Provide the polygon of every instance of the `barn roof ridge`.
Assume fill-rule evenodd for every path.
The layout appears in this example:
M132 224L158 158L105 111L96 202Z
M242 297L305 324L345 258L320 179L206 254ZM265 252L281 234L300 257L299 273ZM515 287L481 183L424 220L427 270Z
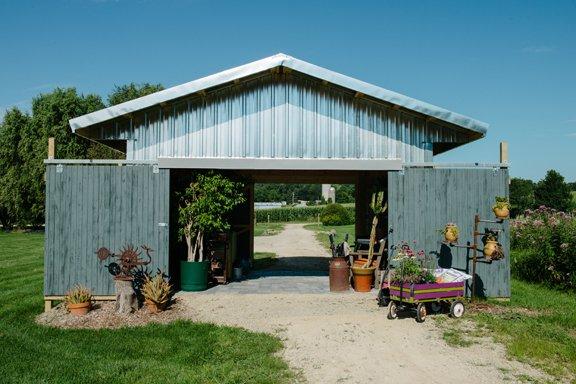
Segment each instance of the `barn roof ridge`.
M210 88L221 85L278 67L285 67L359 93L451 124L485 135L489 126L485 123L431 104L380 87L321 67L282 53L280 53L269 57L223 71L135 99L81 116L71 119L69 123L73 131L93 125L189 95Z

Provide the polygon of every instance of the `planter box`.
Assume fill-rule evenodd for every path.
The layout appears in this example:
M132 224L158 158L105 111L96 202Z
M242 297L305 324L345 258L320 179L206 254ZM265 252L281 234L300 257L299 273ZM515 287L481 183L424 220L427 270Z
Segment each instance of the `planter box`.
M413 284L400 284L393 282L390 285L390 299L410 303L421 302L435 301L455 298L464 296L464 286L465 282L439 283Z

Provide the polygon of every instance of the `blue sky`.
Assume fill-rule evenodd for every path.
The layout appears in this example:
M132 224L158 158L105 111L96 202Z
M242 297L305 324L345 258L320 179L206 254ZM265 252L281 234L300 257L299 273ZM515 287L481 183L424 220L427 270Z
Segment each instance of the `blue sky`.
M135 1L77 0L28 2L0 0L0 113L12 106L28 109L32 98L40 92L48 92L57 86L75 86L80 92L107 95L114 86L130 82L157 82L171 86L280 52L487 122L491 125L486 138L437 157L440 162L497 162L498 143L505 139L510 145L511 175L539 180L549 168L558 169L570 182L576 179L576 1L379 1L373 2L259 1Z

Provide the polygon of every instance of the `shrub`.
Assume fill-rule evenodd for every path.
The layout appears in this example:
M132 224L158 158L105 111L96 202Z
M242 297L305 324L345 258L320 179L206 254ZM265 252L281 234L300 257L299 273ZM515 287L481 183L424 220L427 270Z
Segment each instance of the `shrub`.
M511 243L512 249L516 250L511 259L512 274L524 280L538 282L553 286L572 289L576 288L576 216L542 206L534 211L527 210L524 216L511 222Z
M320 215L320 220L324 226L332 226L345 225L352 224L353 220L347 209L343 206L339 204L330 204L325 207Z
M262 223L270 221L271 222L297 222L316 221L318 217L323 211L325 206L312 206L308 207L287 207L255 210L256 221ZM355 217L355 210L353 205L345 207L350 217Z

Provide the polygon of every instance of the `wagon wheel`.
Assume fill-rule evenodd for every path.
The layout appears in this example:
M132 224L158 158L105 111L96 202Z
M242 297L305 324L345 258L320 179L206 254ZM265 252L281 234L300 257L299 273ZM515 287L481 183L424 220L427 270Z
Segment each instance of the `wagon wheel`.
M459 318L462 317L465 311L464 303L460 300L456 300L451 303L450 312L450 316L455 318Z
M442 304L439 302L430 302L430 309L432 313L436 314L441 312L442 310Z
M387 318L390 319L396 319L397 317L397 306L395 302L394 301L390 301L388 305L388 311Z
M417 305L416 312L416 321L422 323L420 322L424 322L427 314L426 306L424 303L420 303Z

